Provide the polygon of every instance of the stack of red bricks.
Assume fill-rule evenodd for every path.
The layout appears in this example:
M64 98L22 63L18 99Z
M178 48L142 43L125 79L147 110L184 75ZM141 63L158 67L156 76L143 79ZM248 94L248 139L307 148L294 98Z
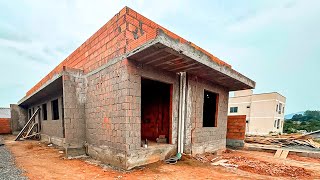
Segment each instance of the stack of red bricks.
M236 116L228 116L227 127L227 139L242 140L246 139L245 138L246 120L246 116L244 115L240 115Z
M10 120L10 118L0 118L0 134L6 134L11 133Z

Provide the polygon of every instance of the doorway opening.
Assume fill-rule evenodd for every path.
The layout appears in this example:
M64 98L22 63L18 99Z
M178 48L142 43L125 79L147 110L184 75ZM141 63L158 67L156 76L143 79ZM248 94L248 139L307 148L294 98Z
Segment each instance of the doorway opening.
M141 81L141 137L143 142L146 140L151 143L154 142L166 143L170 143L171 127L170 129L171 119L171 99L172 85L148 79L142 78Z
M218 106L219 98L218 94L205 90L204 91L204 95L203 112L203 127L217 127L217 118Z

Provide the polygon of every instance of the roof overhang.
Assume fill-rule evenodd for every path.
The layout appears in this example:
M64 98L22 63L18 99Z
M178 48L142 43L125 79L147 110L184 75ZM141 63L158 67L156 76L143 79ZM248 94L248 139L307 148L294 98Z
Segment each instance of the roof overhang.
M164 33L160 32L156 38L142 45L129 53L128 53L127 57L129 60L133 60L140 63L149 65L165 70L176 73L181 72L186 72L208 80L214 83L225 87L231 91L250 89L255 88L255 82L243 75L234 70L228 66L222 65L214 61L207 55L201 51L187 44L178 41L168 36Z
M19 101L17 105L22 106L27 107L28 106L47 99L50 97L58 96L63 94L63 87L62 78L62 74L58 74L55 76L40 88L35 92L28 96L26 96Z

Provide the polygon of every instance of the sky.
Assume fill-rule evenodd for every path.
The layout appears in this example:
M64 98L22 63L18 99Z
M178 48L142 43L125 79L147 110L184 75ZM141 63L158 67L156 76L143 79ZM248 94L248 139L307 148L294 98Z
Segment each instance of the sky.
M31 88L126 5L175 33L205 49L231 65L235 69L256 82L254 93L277 92L287 97L286 114L307 110L320 110L320 1L316 0L242 0L209 0L205 1L183 0L147 0L131 1L119 0L115 1L101 0L90 1L80 0L18 0L14 1L0 0L0 107L8 107L12 103L17 103L26 93Z

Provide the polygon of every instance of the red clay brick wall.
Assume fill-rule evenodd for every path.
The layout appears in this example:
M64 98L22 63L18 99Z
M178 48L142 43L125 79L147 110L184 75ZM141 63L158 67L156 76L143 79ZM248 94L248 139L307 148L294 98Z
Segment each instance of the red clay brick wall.
M131 9L127 7L125 7L78 48L38 83L26 93L27 96L33 93L49 80L56 74L61 72L64 66L82 70L86 73L96 69L110 60L120 56L155 38L159 32L160 29L169 36L183 43L187 43L196 49L201 51L210 57L214 61L217 63L231 68L231 66L201 48L190 42L189 42L175 34L155 23Z
M244 115L240 115L236 116L228 116L227 125L227 139L242 140L246 139L245 138L246 120L246 116Z
M6 134L11 133L10 120L10 118L0 118L0 134Z
M98 68L109 60L121 55L125 53L126 39L125 41L126 28L127 24L125 19L126 9L123 9L117 14L86 41L70 55L55 68L45 77L31 89L26 93L27 96L33 93L49 80L56 74L61 72L64 66L69 68L73 68L82 70L86 73Z

